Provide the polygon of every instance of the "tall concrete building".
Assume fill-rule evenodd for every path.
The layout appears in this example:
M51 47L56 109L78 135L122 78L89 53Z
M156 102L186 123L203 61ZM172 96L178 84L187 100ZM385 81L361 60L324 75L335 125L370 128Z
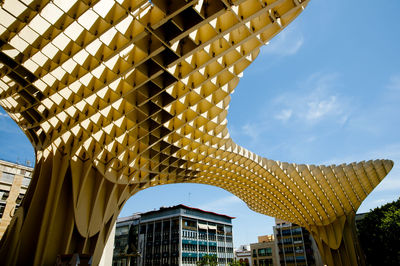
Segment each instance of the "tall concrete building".
M0 160L0 239L1 239L13 216L15 212L20 205L28 187L30 183L33 169L32 167L27 166L2 160Z
M301 266L319 266L323 265L317 246L313 238L309 232L304 228L296 224L285 221L279 219L275 219L276 226L274 226L274 233L279 253L279 259L280 265L285 266L290 266L294 265Z
M130 259L130 265L194 265L206 255L217 257L218 265L226 265L233 260L233 252L232 217L182 205L170 207L163 207L157 210L139 214L135 214L129 217L119 219L116 225L114 254L113 265L118 266L123 266L127 265Z
M252 255L252 265L257 266L278 266L279 264L277 249L275 241L274 235L265 235L263 236L259 236L258 239L258 243L254 243L250 244L251 251Z

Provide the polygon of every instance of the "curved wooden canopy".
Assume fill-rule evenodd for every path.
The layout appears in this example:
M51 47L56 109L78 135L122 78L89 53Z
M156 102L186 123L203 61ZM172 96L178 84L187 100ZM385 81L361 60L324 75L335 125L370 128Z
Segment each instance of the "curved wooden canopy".
M308 228L331 248L338 249L342 242L342 233L346 218L354 213L366 197L388 173L394 164L389 159L330 166L301 165L279 162L263 158L234 143L229 136L226 119L230 98L243 72L259 54L259 49L301 13L308 0L151 0L143 0L9 1L5 0L0 11L0 104L28 136L36 151L37 161L33 185L20 213L22 228L32 228L27 221L40 226L44 231L37 233L39 241L38 248L31 257L37 264L53 263L51 257L61 253L82 252L100 254L109 230L101 231L115 220L125 201L137 191L156 185L184 182L210 184L226 189L242 199L255 211L299 224ZM63 246L51 249L47 243L52 238L42 235L57 222L58 210L74 213ZM29 210L41 210L35 201L45 205L43 223L33 222L35 218L29 218ZM72 206L62 205L64 200L72 201ZM40 196L46 188L51 196ZM74 246L74 241L83 243L79 249ZM334 224L332 234L325 228Z

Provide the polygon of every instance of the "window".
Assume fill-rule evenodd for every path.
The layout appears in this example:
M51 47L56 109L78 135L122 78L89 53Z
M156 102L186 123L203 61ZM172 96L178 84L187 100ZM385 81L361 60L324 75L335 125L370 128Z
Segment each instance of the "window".
M182 249L185 251L197 251L197 245L193 244L182 244Z
M152 252L153 250L151 245L147 245L146 250L146 257L152 257Z
M207 238L207 234L205 230L199 230L199 239L202 240L206 240Z
M163 257L162 260L162 265L164 266L165 265L169 265L169 258L167 257Z
M259 260L259 265L262 266L272 266L273 264L273 263L272 259L261 259L263 260Z
M207 250L207 246L205 245L199 245L199 251L204 252L208 251Z
M0 190L0 200L5 201L6 201L9 195L9 191L4 190Z
M292 229L292 234L294 235L298 234L296 235L301 234L301 230L302 231L300 227Z
M182 224L183 228L187 229L196 230L197 228L197 222L192 220L184 219L183 218L183 222Z
M175 219L173 220L172 221L172 230L179 230L179 219Z
M283 241L284 244L292 244L292 239L290 238L284 238Z
M284 250L286 254L289 253L293 253L294 252L292 247L285 247Z
M0 180L6 183L8 183L12 184L15 176L14 174L3 172L1 176Z
M148 242L152 242L153 240L153 236L154 224L148 224L147 227L147 240Z
M209 233L208 236L208 240L211 241L216 241L216 235L211 233Z
M114 250L115 248L116 253L123 253L124 251L124 250L128 244L128 236L126 235L122 235L120 236L116 236L115 239Z
M197 233L193 231L186 230L182 230L182 234L183 238L194 239L198 238L197 237Z
M261 248L263 249L258 249L258 256L272 256L272 249L270 248Z
M302 243L303 242L302 237L293 237L293 243L298 244L298 243Z
M266 256L272 256L272 248L266 248Z
M197 260L197 257L182 257L182 263L185 264L196 264Z
M304 251L302 247L303 246L296 246L295 248L295 252L298 253L303 253Z
M31 178L27 177L24 177L22 181L22 186L28 187L31 181Z
M172 225L171 226L171 238L174 239L178 239L179 237L179 219L175 219L171 221Z
M151 257L146 257L145 264L148 265L152 265L152 262Z
M20 193L17 198L16 200L16 204L18 205L21 204L22 200L24 196L24 195Z
M141 225L140 228L140 234L145 234L146 232L146 225Z
M295 260L293 256L286 256L286 261L289 262L294 262Z
M224 226L222 225L217 225L217 234L219 234L223 235L224 233Z
M209 252L216 252L217 248L216 246L209 246Z
M162 246L162 252L164 253L168 253L169 251L169 246L170 245L166 244Z
M155 245L154 248L154 254L160 254L161 250L161 246L159 245Z
M129 226L121 226L123 227L118 227L117 226L116 231L115 235L117 236L122 235L127 235L129 231Z
M171 265L178 265L178 263L179 257L177 256L173 256L171 259Z
M161 232L162 223L161 222L157 222L155 225L155 232Z
M175 253L179 251L179 247L178 243L172 243L171 248L171 252Z
M170 222L168 221L164 221L163 224L163 233L162 231L163 236L163 240L169 240L170 234Z
M0 203L0 219L3 215L4 211L6 205L2 203Z

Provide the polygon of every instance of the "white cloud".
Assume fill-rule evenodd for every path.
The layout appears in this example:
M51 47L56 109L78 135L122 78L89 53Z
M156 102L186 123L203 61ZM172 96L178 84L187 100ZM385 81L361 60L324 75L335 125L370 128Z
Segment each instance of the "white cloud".
M221 210L228 209L234 205L243 201L237 197L233 195L231 196L229 196L212 201L198 206L198 208L206 210L215 210L219 211Z
M395 174L390 174L390 176L386 177L383 180L377 187L376 190L379 191L399 191L400 189L400 180L398 174L396 177ZM394 169L393 172L397 172L398 173L400 171L395 171L399 169Z
M398 75L393 75L391 76L388 84L387 87L388 88L392 90L400 91L400 74L396 74Z
M292 116L293 111L290 109L284 109L279 112L279 113L274 116L276 118L274 119L280 120L284 122L285 122L291 118Z
M241 129L243 134L249 136L253 141L257 139L260 133L260 129L261 125L257 126L253 124L244 124Z
M315 141L317 138L314 136L309 136L306 140L306 142L310 143Z
M0 112L0 117L10 118L8 114Z
M305 116L306 119L311 121L312 120L317 120L333 112L337 109L338 105L336 96L329 96L328 99L311 99L311 101L307 103L308 107L308 110Z
M348 108L346 100L338 94L332 92L337 83L338 75L330 73L325 74L317 73L312 75L307 79L305 80L298 90L290 93L284 93L275 99L274 103L277 107L278 111L275 113L274 118L283 122L290 120L298 122L306 122L309 124L313 124L327 118L332 118L337 124L343 124L347 121L348 115Z
M344 162L355 162L364 160L381 159L390 159L396 162L399 161L400 164L400 143L392 143L392 144L385 146L382 147L378 149L370 150L370 151L357 154L353 154L339 158L333 158L327 161L321 163L326 165L333 164L340 164ZM395 167L392 169L395 169L397 165L395 162Z
M280 33L277 37L273 38L268 45L261 47L262 54L272 54L282 56L287 56L296 54L302 46L304 42L304 38L301 32L294 27L289 27L285 29Z
M17 130L20 130L8 114L0 111L0 132L8 134L15 134L16 129Z
M391 202L397 199L397 197L392 196L394 195L390 195L388 196L384 196L384 198L379 198L379 196L373 197L370 196L362 203L357 211L357 213L364 213L386 204L387 203Z
M374 200L373 203L377 205L380 205L386 203L387 200L383 199L376 199L378 200Z

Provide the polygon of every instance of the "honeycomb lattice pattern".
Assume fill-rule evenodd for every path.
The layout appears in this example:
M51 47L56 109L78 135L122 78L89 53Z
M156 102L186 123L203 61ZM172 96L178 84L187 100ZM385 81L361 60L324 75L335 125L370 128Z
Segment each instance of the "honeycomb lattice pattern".
M119 210L128 197L140 190L157 185L182 182L204 183L224 188L243 200L255 211L297 223L308 228L328 225L356 211L363 200L392 168L393 163L387 159L333 166L299 165L279 162L263 158L235 144L229 137L226 118L230 97L244 71L258 55L259 49L301 13L309 1L305 0L156 0L83 0L67 1L5 0L0 11L0 104L24 131L34 146L37 156L37 179L47 172L39 169L51 156L54 173L59 154L67 158L64 175L72 177L75 220L81 236L91 236L107 223L110 219L87 218L89 222L80 219L82 197L90 192L87 169L96 169L96 175L106 180L95 188L120 188L116 203L106 202ZM97 210L97 194L92 192L87 208ZM97 211L100 217L112 217L107 206ZM326 240L332 248L340 242L341 237L336 241Z

